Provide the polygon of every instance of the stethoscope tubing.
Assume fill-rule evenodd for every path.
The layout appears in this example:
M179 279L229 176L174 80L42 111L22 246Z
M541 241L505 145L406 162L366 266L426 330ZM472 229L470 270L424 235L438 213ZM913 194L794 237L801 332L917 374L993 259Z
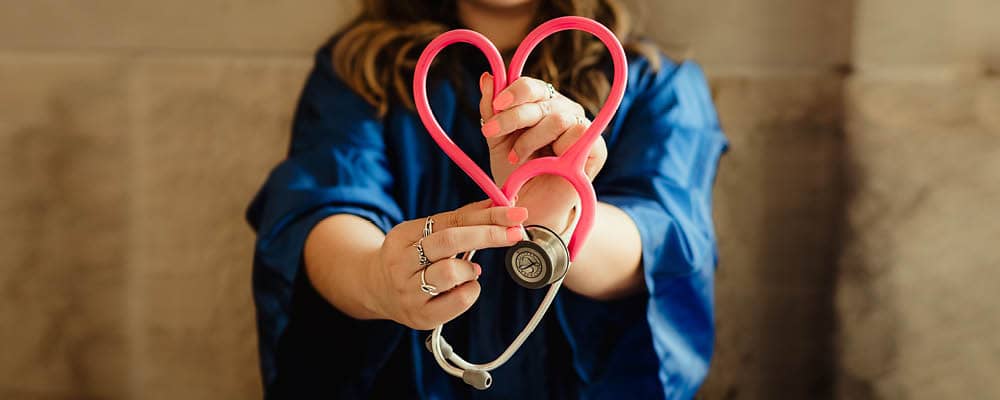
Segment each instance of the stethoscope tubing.
M512 206L521 187L530 179L543 174L557 175L568 181L574 188L580 200L571 227L575 228L568 247L570 265L592 229L597 202L595 191L584 171L584 166L591 147L610 122L622 100L627 82L627 61L623 47L611 31L600 23L586 18L570 16L557 18L544 23L530 32L515 52L508 71L504 70L503 60L495 46L484 36L474 31L460 29L447 32L431 41L418 59L414 76L414 100L419 116L433 139L452 160L499 206ZM611 89L605 104L579 140L560 156L532 159L514 170L501 188L444 132L431 110L427 96L427 75L434 57L447 46L457 43L467 43L476 46L486 57L494 74L494 97L507 87L508 79L515 80L520 77L527 58L535 47L549 35L571 29L580 30L596 35L608 49L613 63L614 73ZM458 355L452 347L445 355L443 347L446 343L442 336L443 324L433 328L430 339L430 347L436 361L442 369L452 376L463 378L466 372L488 372L506 363L518 350L537 327L552 304L563 282L562 277L551 284L535 312L521 331L504 351L492 361L479 364L469 362ZM472 250L463 255L463 260L470 261L476 252ZM490 386L488 381L481 388ZM521 226L522 232L526 234L525 228Z

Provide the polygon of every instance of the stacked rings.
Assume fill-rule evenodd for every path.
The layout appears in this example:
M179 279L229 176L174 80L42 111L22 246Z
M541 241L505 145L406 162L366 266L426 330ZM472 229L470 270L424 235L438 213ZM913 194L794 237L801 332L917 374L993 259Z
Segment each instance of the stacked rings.
M413 246L417 249L419 260L419 265L425 268L432 264L432 262L426 256L425 252L422 245L422 240L425 238L420 238Z
M436 286L428 284L425 277L426 270L432 263L426 255L422 245L422 240L433 233L433 226L434 222L431 217L427 217L424 224L423 235L413 246L417 248L419 263L422 268L420 272L420 279L421 283L420 290L425 293L431 296L436 296L439 294L438 289Z

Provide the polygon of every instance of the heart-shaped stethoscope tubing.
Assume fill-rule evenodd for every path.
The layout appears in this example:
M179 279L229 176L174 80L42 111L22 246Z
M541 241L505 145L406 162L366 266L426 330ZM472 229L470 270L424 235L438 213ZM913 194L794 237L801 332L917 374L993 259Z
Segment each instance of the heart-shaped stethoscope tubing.
M417 61L414 77L414 102L422 122L439 147L491 198L496 206L512 206L519 190L530 179L543 174L560 176L571 184L579 196L580 204L576 211L575 229L568 246L562 246L562 251L567 253L566 266L561 275L554 277L547 292L535 313L508 347L493 361L481 364L470 363L457 355L441 335L443 325L436 327L425 343L442 369L480 390L488 388L493 382L489 372L505 363L517 351L541 320L553 301L561 285L565 271L587 238L593 226L596 207L596 195L584 168L590 149L614 116L623 97L627 81L627 63L625 51L613 32L598 22L582 17L568 16L550 20L540 25L528 34L517 49L506 72L501 54L488 39L475 31L460 29L443 33L428 44ZM427 77L432 61L440 51L451 44L466 43L474 45L486 56L494 76L494 97L507 87L508 82L519 78L529 54L547 36L566 30L581 30L594 35L608 48L613 65L613 80L607 100L590 125L576 143L560 156L542 157L528 161L510 174L502 189L497 187L492 178L455 144L443 130L431 111L426 92ZM468 261L473 257L473 251L462 256ZM544 233L552 231L542 228L531 230ZM561 245L561 239L553 233L555 240Z

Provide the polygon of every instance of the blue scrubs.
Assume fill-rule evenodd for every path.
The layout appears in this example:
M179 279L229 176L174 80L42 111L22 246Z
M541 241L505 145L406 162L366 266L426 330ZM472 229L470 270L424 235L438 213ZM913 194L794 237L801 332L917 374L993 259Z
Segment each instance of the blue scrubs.
M487 198L477 186L432 142L415 113L396 103L382 120L332 72L329 46L319 51L298 105L287 158L274 169L248 209L247 218L257 233L253 274L262 373L268 398L522 398L691 398L706 376L713 347L713 275L718 258L711 209L711 192L718 161L727 146L701 69L691 61L677 64L662 56L662 68L655 72L647 59L631 57L629 85L615 119L604 134L609 150L607 164L594 182L599 200L622 209L635 221L642 238L642 263L647 291L616 301L594 301L564 289L538 329L508 363L493 372L494 386L479 392L443 372L422 345L426 334L389 321L359 321L344 315L321 298L303 273L303 244L312 226L332 214L348 213L367 219L385 232L404 220L420 218ZM483 268L481 297L470 310L447 325L444 334L459 353L472 362L490 361L506 347L535 310L545 291L523 289L508 277L497 249L476 254ZM463 74L433 81L428 91L432 107L445 130L479 165L488 171L488 152L478 124L478 77L487 67L482 55L462 49ZM589 240L615 240L596 229Z

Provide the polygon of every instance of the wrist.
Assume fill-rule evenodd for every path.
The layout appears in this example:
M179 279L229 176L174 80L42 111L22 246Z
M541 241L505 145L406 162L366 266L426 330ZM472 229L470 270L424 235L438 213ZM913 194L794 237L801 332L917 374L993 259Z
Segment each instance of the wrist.
M375 249L364 255L364 259L368 261L362 269L360 276L361 280L358 284L359 304L366 314L368 319L391 319L382 300L386 287L382 272L382 264L379 249Z

